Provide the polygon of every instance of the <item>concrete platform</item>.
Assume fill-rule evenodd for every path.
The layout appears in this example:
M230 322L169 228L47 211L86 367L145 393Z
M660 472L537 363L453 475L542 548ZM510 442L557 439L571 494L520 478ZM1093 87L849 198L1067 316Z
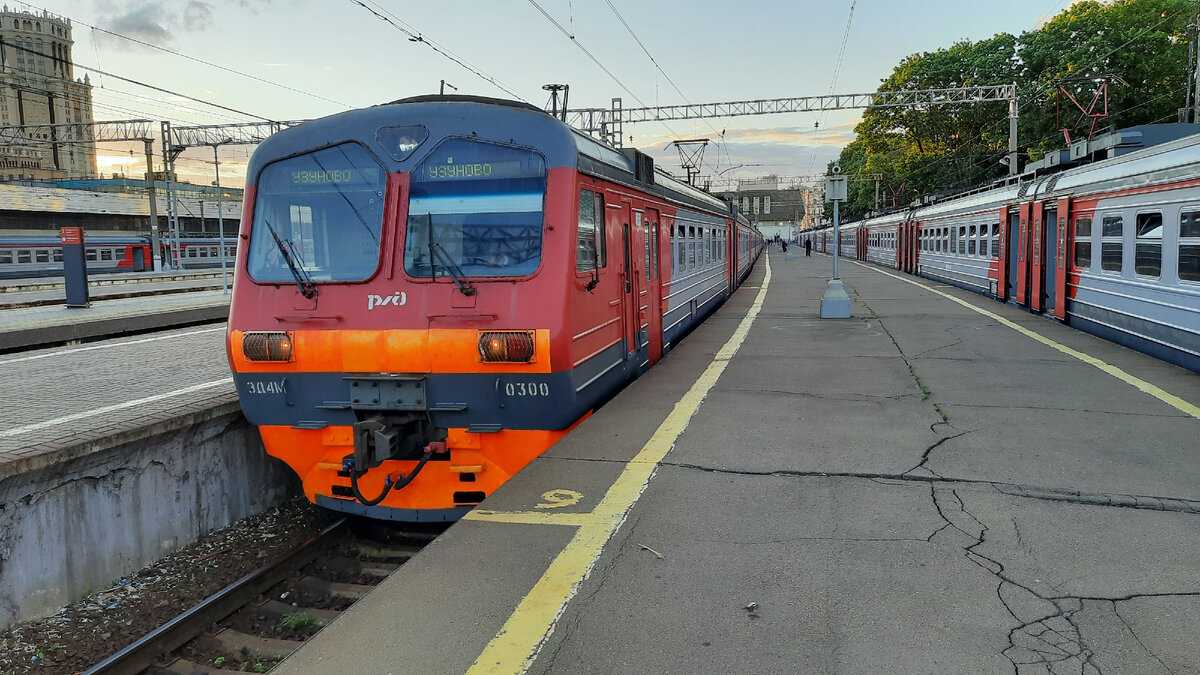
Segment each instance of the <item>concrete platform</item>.
M223 321L228 317L229 296L220 291L218 278L218 290L178 292L179 284L196 284L195 280L170 283L169 292L112 299L95 299L88 308L68 308L61 304L0 308L0 352L92 340L176 327ZM40 295L62 292L44 290L0 295L0 303L8 299L16 303L21 296ZM211 279L200 282L207 287Z
M850 319L818 318L832 261L821 255L789 261L773 252L732 300L654 368L278 667L280 673L796 673L823 672L981 673L1200 672L1200 428L1200 376L1046 320L953 288L847 261L839 267L853 307Z
M193 541L197 537L296 494L295 478L287 468L264 453L257 431L242 416L226 360L223 326L185 329L66 347L0 355L0 520L0 626L53 613L63 605Z

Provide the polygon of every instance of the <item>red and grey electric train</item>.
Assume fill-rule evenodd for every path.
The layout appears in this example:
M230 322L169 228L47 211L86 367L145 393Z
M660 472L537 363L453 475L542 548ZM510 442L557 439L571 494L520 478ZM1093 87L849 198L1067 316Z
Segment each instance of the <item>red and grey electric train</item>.
M282 131L261 144L250 160L228 333L228 354L244 413L259 428L267 451L295 469L310 500L329 509L383 519L415 521L456 520L660 358L688 331L734 292L763 249L762 235L726 203L656 171L648 155L610 147L525 104L475 97L439 96L413 98L327 117Z
M1052 318L1200 373L1200 136L1197 125L1166 125L1167 129L1136 127L1090 142L1107 153L1163 133L1182 137L1047 175L1030 175L1013 184L849 224L841 229L840 253L965 288ZM817 250L832 251L832 229L824 229L813 236Z

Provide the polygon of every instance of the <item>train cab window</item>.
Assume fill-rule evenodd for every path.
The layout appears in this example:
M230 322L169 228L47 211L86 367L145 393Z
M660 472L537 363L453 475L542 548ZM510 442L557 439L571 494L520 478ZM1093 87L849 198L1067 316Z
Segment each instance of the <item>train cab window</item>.
M578 272L587 272L606 267L604 225L604 206L603 195L586 189L581 189L580 193L576 259L576 268Z
M35 258L36 262L43 263L48 263L50 260L50 251L47 249L40 249L35 251Z
M1123 241L1123 221L1121 215L1104 215L1102 222L1101 263L1101 270L1120 273L1122 269Z
M1138 213L1136 219L1135 258L1135 271L1138 276L1159 278L1161 271L1163 220L1161 213Z
M100 249L100 260L105 261L111 261L113 258L113 253L111 249Z
M86 261L97 261L97 250L93 248L88 248L85 252L85 257Z
M4 250L0 252L0 264L13 264L13 251Z
M544 157L535 151L464 139L450 139L437 146L418 166L413 174L404 255L405 271L414 277L447 276L458 273L468 277L527 276L537 270L541 262L546 170Z
M1200 209L1192 211L1183 211L1180 215L1178 273L1180 281L1200 282Z
M1090 270L1092 257L1092 219L1086 216L1077 218L1075 222L1074 251L1074 266L1078 269Z
M379 262L386 172L376 159L357 143L344 143L267 164L257 177L257 194L246 266L251 278L259 282L294 283L293 272L286 259L291 259L299 273L306 275L315 282L360 281L372 276ZM412 191L416 193L418 180L414 175ZM281 254L281 247L289 253L286 257Z

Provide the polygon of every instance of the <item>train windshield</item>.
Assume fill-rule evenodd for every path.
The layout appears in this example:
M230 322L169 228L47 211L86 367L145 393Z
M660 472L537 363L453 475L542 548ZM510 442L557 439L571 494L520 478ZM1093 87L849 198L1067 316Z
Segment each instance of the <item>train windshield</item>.
M533 273L540 265L546 173L544 157L532 151L463 139L451 139L438 146L412 173L404 254L405 271L413 277L463 276L468 277L525 276Z
M374 273L379 263L386 171L361 145L346 143L273 163L263 169L258 179L247 271L255 281L290 283L300 274L316 282L365 280Z

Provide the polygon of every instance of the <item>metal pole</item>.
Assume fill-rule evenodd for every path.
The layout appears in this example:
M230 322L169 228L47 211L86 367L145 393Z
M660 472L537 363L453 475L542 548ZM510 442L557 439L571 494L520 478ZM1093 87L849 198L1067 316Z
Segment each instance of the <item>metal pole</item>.
M1018 144L1017 140L1018 112L1018 100L1014 94L1014 98L1010 100L1009 149L1008 155L1009 165L1009 175L1014 176L1019 173L1018 164Z
M834 209L833 218L834 224L833 255L833 280L839 279L840 232L839 211L839 204L840 200L834 200Z
M160 237L154 180L153 163L153 141L147 138L144 143L147 167L146 177L149 203L150 223L152 246L152 269L156 272L162 271L163 262L161 254Z
M214 143L212 147L214 151L214 162L216 173L216 181L218 205L218 214L219 236L220 243L219 248L221 259L223 287L223 293L228 294L229 290L226 254L225 234L223 224L223 219L222 198L219 173L218 145Z

